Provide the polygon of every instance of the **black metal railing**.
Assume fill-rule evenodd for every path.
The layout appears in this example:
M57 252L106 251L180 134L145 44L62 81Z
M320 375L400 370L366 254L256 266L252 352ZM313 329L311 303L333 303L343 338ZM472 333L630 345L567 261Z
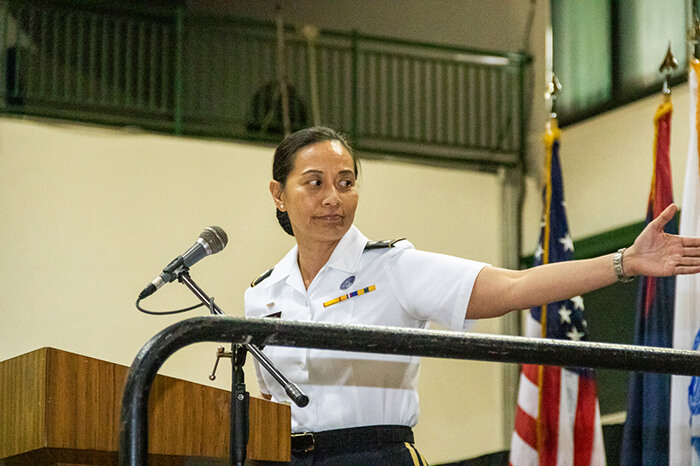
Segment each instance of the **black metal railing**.
M0 113L57 117L118 125L127 125L177 134L275 142L282 136L281 106L276 63L277 39L274 24L190 13L182 7L166 9L122 9L107 2L0 0L0 50L6 63L0 76ZM490 53L465 48L404 41L352 33L321 31L316 39L308 39L291 26L285 29L286 65L292 128L298 128L318 122L346 132L360 151L379 152L396 156L469 164L491 171L500 165L516 166L523 160L526 126L525 73L531 59L522 53Z
M382 327L282 322L269 319L249 319L214 316L187 319L168 327L152 338L141 350L132 363L124 390L120 423L120 465L147 465L148 437L148 398L153 380L164 361L182 347L199 342L222 342L286 346L458 359L614 369L632 371L641 371L700 376L700 352L625 345L545 339Z

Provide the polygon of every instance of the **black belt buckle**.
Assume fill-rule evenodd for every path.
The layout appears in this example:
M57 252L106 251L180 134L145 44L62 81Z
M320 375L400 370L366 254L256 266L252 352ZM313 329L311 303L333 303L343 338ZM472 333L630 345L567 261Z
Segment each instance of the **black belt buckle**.
M305 432L303 433L296 433L291 435L291 445L292 451L297 452L304 452L304 453L313 451L315 447L315 443L314 434L310 432Z

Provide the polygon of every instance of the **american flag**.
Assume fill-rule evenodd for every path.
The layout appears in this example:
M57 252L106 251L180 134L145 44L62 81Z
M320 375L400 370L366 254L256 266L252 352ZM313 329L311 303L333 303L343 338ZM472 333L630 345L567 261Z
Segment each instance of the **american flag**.
M512 439L510 457L510 465L605 465L605 456L594 374L592 370L549 366L524 365L521 374L514 433ZM539 243L535 256L535 266L572 259L574 248L566 216L559 156L560 132L554 119L548 125L545 135L546 158L545 163L545 185L543 189L543 220ZM584 315L584 304L581 295L567 300L532 308L528 316L526 335L532 337L567 339L576 341L587 340L587 325Z
M669 422L671 377L667 374L661 374L636 372L631 374L628 392L627 418L624 426L621 459L622 465L655 464L669 464ZM667 348L672 346L675 285L675 277L643 277L639 278L634 344ZM657 110L654 121L655 128L654 165L646 219L647 224L659 215L673 200L670 159L669 152L672 105L669 97ZM677 220L672 219L664 228L665 233L678 234Z

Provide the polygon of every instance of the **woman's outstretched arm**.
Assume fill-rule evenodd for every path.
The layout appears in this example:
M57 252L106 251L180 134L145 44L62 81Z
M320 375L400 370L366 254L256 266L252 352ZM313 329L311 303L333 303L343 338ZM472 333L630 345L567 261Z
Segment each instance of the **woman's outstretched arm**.
M495 267L487 267L482 270L475 283L466 314L469 319L496 317L503 315L512 310L523 309L571 298L618 282L618 276L614 268L613 259L614 253L592 259L568 261L544 265L525 270L514 271ZM622 266L625 275L667 276L700 273L700 238L690 238L666 234L663 229L676 213L678 207L673 203L645 228L632 245L624 251Z

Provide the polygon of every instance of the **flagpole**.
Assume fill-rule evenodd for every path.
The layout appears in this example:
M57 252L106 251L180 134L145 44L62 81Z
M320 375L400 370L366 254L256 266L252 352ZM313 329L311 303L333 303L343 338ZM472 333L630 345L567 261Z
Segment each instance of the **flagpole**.
M626 418L623 432L620 461L622 465L653 464L669 464L669 435L671 400L671 378L667 375L634 372L629 377ZM640 276L638 282L634 345L669 348L673 343L673 328L674 302L676 282L674 277L654 277ZM662 90L663 101L656 110L653 121L654 127L653 164L652 177L647 209L646 225L652 222L673 200L670 153L670 143L672 107L669 81L671 73L677 66L670 44L659 70L665 77ZM672 219L664 228L665 234L678 234L676 220Z
M543 222L545 226L543 238L543 255L542 264L549 264L549 247L544 246L549 244L550 234L549 230L551 214L550 210L552 193L551 174L552 152L554 142L558 139L559 133L556 109L556 100L561 90L561 85L556 75L552 72L552 78L548 86L547 94L550 101L550 116L545 125L545 145L546 149L545 172L545 196L544 203L545 209ZM541 337L547 338L547 304L541 306L542 317L541 318L542 326Z
M601 465L606 462L594 374L592 370L575 367L568 368L537 364L523 364L521 373L514 431L511 439L510 462L511 466L571 464ZM565 205L560 155L560 131L558 127L555 100L562 86L554 75L547 91L551 102L550 118L545 123L545 168L542 198L542 223L534 266L573 259L573 241L569 232ZM587 324L584 317L584 304L581 295L572 298L531 308L527 321L526 336L558 340L585 340L587 336Z
M700 117L698 113L698 77L700 73L700 64L695 57L697 44L700 39L700 23L694 6L692 22L688 32L689 64L688 74L690 113L689 118L690 126L685 178L680 219L679 232L694 236L700 235L698 227L698 211L700 207L700 189L698 137ZM697 450L697 434L692 433L698 426L698 418L693 409L695 405L692 401L697 396L697 377L681 376L672 376L671 381L669 428L669 460L670 464L690 465L699 461ZM695 350L696 336L700 330L700 314L697 310L700 296L700 279L694 275L690 277L677 277L675 295L675 303L673 329L673 349Z

